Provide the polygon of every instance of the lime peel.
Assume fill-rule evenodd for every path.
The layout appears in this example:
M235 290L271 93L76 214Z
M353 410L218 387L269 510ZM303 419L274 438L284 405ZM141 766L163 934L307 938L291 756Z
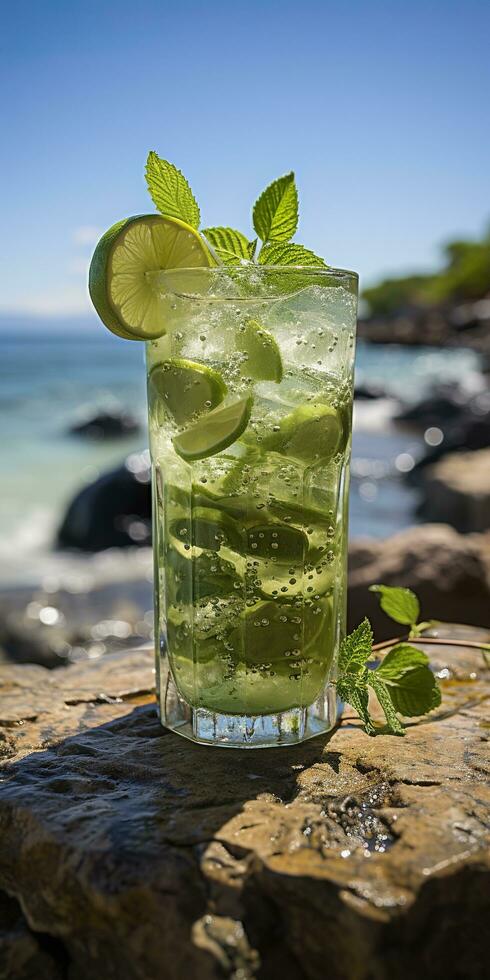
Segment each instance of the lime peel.
M189 423L195 415L219 406L227 393L227 387L220 373L205 365L182 358L170 358L156 364L152 369L149 376L149 394L150 412L153 411L159 421L160 405L171 414L178 425Z
M177 453L184 459L189 461L201 459L213 456L227 448L240 437L245 430L250 419L253 401L253 395L246 395L234 400L226 405L221 405L209 412L194 424L173 438L172 442Z
M208 267L214 264L211 254L197 231L179 219L156 214L134 216L115 223L101 238L92 257L89 273L89 292L96 311L108 329L124 339L151 339L165 334L165 301L153 287L147 272L176 268Z

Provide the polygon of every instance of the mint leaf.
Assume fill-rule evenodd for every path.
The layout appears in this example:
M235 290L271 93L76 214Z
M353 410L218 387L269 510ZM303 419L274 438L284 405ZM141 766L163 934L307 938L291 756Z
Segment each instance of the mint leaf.
M406 672L418 666L427 666L429 662L427 655L422 651L406 643L402 643L393 647L376 669L376 674L384 679L389 680L396 679Z
M250 260L254 259L258 242L257 238L253 239L255 240L249 242L248 245L248 256Z
M355 676L351 675L347 675L338 680L337 685L337 691L339 698L352 706L356 711L363 723L367 734L375 734L376 730L369 715L368 706L368 691L366 682L359 682Z
M385 715L388 730L391 734L404 735L405 731L403 726L398 718L389 692L386 686L381 679L376 676L376 672L371 671L368 682L375 692L379 703L382 708Z
M357 628L350 634L343 639L340 647L339 658L339 673L341 677L346 673L356 673L361 671L366 668L366 663L372 653L373 633L369 620L366 617Z
M149 192L157 209L166 216L178 218L197 230L200 222L200 211L191 189L185 177L174 165L158 156L155 151L149 151L146 166L146 180Z
M293 243L275 243L264 245L259 254L258 260L260 264L306 266L327 268L326 263L312 251L299 244Z
M369 591L380 594L380 604L383 611L391 618L398 623L411 626L417 623L420 612L420 607L418 597L408 588L393 587L382 585L371 585Z
M366 665L372 651L373 632L369 621L365 618L355 630L342 641L339 654L339 673L337 683L337 693L340 698L348 703L356 710L364 725L365 731L369 734L375 734L376 730L370 718L368 707L368 676L370 672Z
M380 683L388 695L396 711L408 717L422 715L441 704L441 695L437 681L428 664L428 658L423 652L407 644L399 644L392 649L383 661L369 676L369 682L377 692Z
M286 242L296 233L298 222L298 198L294 174L292 172L272 182L259 197L253 207L253 226L260 239L264 242Z
M203 233L213 248L220 260L226 264L239 264L244 260L250 260L250 243L246 237L240 232L231 228L218 226L204 229Z

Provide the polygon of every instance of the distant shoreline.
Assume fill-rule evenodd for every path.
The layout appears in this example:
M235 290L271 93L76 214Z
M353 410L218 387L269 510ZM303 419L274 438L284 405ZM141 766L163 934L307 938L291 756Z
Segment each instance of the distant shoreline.
M379 345L398 345L407 347L464 348L473 350L483 356L483 371L490 366L490 299L477 304L453 308L451 317L446 311L436 310L412 310L385 317L360 318L358 324L358 339L368 344ZM474 306L483 306L485 303L484 316L472 312Z

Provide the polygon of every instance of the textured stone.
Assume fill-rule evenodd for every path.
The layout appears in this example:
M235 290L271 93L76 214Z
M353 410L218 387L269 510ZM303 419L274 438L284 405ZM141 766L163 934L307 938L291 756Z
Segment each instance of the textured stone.
M350 709L331 738L322 736L295 748L243 752L196 746L161 728L154 712L152 654L141 648L53 671L37 666L0 667L4 780L0 795L0 888L7 897L1 961L9 964L8 980L87 980L206 980L286 977L290 980L412 980L414 973L427 978L486 976L486 928L489 910L489 862L485 829L489 800L488 714L485 709L484 659L477 650L428 646L436 670L445 678L443 703L431 718L410 722L406 738L366 737ZM458 635L484 638L483 632L459 628Z
M453 620L490 627L490 535L461 535L445 524L427 524L422 526L412 527L386 540L358 539L352 542L349 549L349 617L350 629L368 615L380 639L393 637L393 624L380 609L378 598L367 590L374 583L410 587L420 597L423 619Z

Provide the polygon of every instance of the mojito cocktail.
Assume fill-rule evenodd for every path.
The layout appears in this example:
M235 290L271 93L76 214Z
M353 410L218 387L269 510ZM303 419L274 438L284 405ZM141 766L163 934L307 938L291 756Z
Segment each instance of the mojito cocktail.
M356 314L357 277L344 271L273 269L266 267L157 273L154 277L166 310L167 334L147 344L150 447L152 456L155 572L155 630L157 639L158 685L162 721L197 740L247 746L297 741L330 727L335 722L335 661L345 622L348 468L351 439L352 381Z
M100 239L91 261L88 286L95 308L107 328L126 341L147 341L149 431L152 466L155 632L158 701L161 723L194 741L234 747L270 746L294 743L330 729L337 719L336 668L345 622L348 490L357 291L356 273L333 269L311 250L293 240L299 219L297 187L292 171L275 180L260 194L252 208L253 236L223 225L200 229L201 212L186 178L173 164L150 151L146 166L147 185L158 213L131 216L114 224Z

